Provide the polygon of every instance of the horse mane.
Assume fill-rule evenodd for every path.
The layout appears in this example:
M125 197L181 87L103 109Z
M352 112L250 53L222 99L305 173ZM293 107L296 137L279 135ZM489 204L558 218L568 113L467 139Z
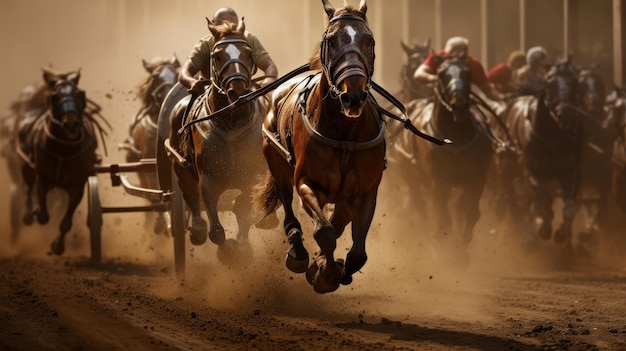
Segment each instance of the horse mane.
M317 46L309 60L309 68L312 70L321 70L322 68L320 57L321 41ZM335 10L333 17L334 17L346 14L353 14L363 18L367 22L366 15L357 9L350 5L345 5L345 7ZM330 24L328 18L326 18L326 27L324 31L325 32L327 31Z

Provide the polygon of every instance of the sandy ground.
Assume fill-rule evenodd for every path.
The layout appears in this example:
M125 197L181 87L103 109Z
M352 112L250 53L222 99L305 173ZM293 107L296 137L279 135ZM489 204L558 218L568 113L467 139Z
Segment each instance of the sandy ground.
M519 241L493 229L488 217L483 219L465 256L430 237L425 227L403 209L407 200L400 197L391 172L382 185L377 212L368 241L369 261L350 286L342 286L335 292L319 296L301 275L291 274L283 264L287 246L280 230L252 228L251 241L254 250L252 262L242 269L225 266L217 260L215 246L188 247L185 281L174 279L172 239L151 233L151 223L141 214L106 214L103 230L103 264L96 266L89 264L89 239L85 221L86 211L81 204L63 258L46 255L58 222L23 228L15 246L10 244L7 226L3 225L0 250L0 348L7 350L249 350L593 350L626 350L626 250L617 233L610 234L596 247L592 256L572 255L553 243L539 243L529 251ZM137 199L120 194L119 188L109 188L106 177L101 177L103 202L137 203ZM220 212L230 237L234 236L233 214L227 211ZM8 201L4 201L0 212L2 223L8 223ZM340 238L339 252L350 245L349 235ZM314 252L313 240L309 237L305 243ZM60 213L62 204L51 209Z

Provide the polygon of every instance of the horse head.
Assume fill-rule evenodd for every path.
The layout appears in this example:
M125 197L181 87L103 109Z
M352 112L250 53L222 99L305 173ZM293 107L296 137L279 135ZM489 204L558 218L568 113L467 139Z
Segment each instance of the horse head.
M60 130L67 139L78 139L82 134L82 118L87 102L85 92L78 88L78 84L80 77L80 70L64 74L55 73L48 69L44 69L43 77L45 82L49 89L47 94L48 108L50 112L50 121L53 126L57 126L56 130Z
M245 25L243 16L236 26L227 23L217 24L207 18L208 27L212 34L215 42L211 56L213 85L217 88L219 92L227 96L231 103L235 101L238 97L249 92L251 84L251 78L254 74L256 69L252 56L252 50L245 36Z
M348 7L336 10L327 0L322 0L328 19L328 24L320 44L320 62L323 73L329 86L332 97L340 100L343 114L348 117L355 118L360 116L367 100L369 88L374 68L374 37L368 26L366 18L367 6L365 0L361 0L358 10Z
M604 114L604 107L607 96L605 83L603 77L598 71L595 65L594 66L580 70L578 74L578 81L580 92L580 96L583 110L596 118L600 121L602 121Z
M434 88L435 93L442 104L447 110L453 113L455 123L466 121L470 114L468 113L470 105L471 80L470 73L466 60L467 56L466 51L460 54L451 56L445 56L435 55L436 59L440 62L437 72L437 82Z
M566 60L556 63L546 74L546 103L552 115L562 129L570 129L576 125L579 114L575 110L579 100L579 95L578 78L571 65L572 59L572 54Z
M414 73L417 69L425 60L428 56L431 50L431 40L429 39L421 45L415 41L409 46L401 40L401 46L406 55L406 59L401 70L401 76L403 87L408 90L411 97L419 97L425 94L424 88L425 86L416 82L413 78Z
M150 61L142 60L143 67L149 75L146 81L140 88L140 94L145 108L154 107L158 110L170 90L178 80L178 70L180 67L180 62L174 54L171 59L155 58Z

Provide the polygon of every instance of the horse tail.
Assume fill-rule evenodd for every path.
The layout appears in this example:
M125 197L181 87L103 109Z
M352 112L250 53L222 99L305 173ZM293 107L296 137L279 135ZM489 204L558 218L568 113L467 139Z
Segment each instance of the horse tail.
M267 217L267 216L273 212L280 206L280 202L275 189L275 181L273 177L270 172L267 172L264 180L257 190L254 196L254 202L259 209L263 212L263 218Z

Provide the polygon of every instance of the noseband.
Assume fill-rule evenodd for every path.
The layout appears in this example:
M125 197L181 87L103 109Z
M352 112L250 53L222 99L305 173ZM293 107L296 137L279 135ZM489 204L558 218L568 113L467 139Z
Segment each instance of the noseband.
M50 96L50 104L52 117L51 122L58 125L63 125L58 119L65 114L72 112L76 112L80 119L85 108L86 97L84 92L79 90L75 92L76 87L69 83L64 83L57 87L60 91ZM65 89L71 89L71 92L66 92Z
M332 58L329 63L328 41L327 37L331 25L338 20L356 20L365 23L365 19L353 14L344 14L332 18L329 22L329 27L323 36L320 46L320 61L328 82L331 97L335 99L340 97L342 93L337 86L338 83L351 76L359 76L364 77L367 81L367 90L369 90L373 73L373 69L371 62L374 62L374 52L373 47L370 59L370 65L366 64L368 62L361 51L361 48L352 43L341 48ZM354 53L358 55L359 59L352 59L343 61L339 64L343 57L350 53Z
M435 95L444 107L444 108L450 112L453 112L453 108L450 104L444 97L448 95L451 91L465 91L465 85L462 79L458 78L453 78L449 81L447 85L443 86L441 81L438 77L437 83L433 89ZM451 65L449 65L444 69L448 69Z
M235 38L231 39L222 39L214 44L213 52L211 53L212 59L213 80L218 79L218 84L213 83L221 94L226 94L224 88L234 80L242 80L246 83L246 87L249 88L251 77L256 72L256 66L248 67L247 64L238 58L230 58L218 71L213 59L215 49L219 46L229 44L243 44L250 48L249 44L246 39ZM222 78L222 74L230 64L239 64L245 68L246 74L237 71Z

